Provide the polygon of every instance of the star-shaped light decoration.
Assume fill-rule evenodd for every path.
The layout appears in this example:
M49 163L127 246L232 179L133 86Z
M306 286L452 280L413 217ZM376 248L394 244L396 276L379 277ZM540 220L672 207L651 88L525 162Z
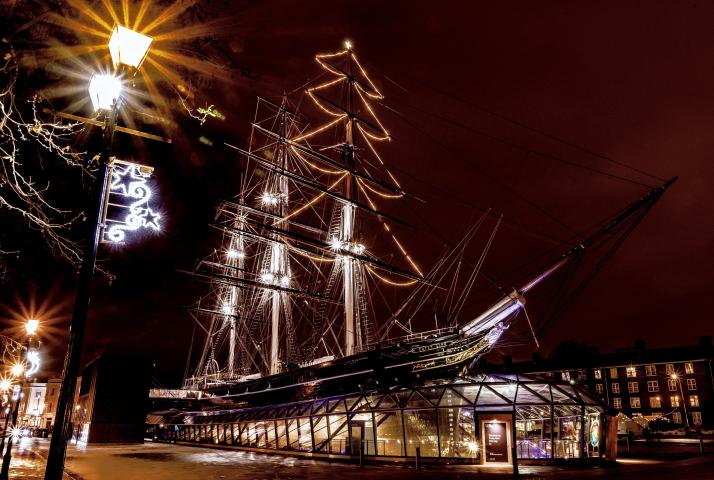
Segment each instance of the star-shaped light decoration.
M112 167L103 222L105 226L103 240L110 243L121 244L127 240L127 232L135 231L147 228L156 231L160 231L160 225L161 215L151 208L149 203L152 198L152 190L148 180L153 172L153 168L137 164L114 159Z

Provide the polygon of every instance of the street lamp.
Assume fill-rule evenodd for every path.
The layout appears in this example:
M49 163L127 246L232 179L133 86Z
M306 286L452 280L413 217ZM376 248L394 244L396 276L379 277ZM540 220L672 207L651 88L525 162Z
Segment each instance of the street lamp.
M108 44L110 52L115 69L117 69L122 65L136 70L140 67L148 52L152 42L152 38L117 24L113 31Z
M13 432L18 431L17 423L19 408L22 397L22 392L25 377L34 374L39 370L39 355L37 351L32 349L32 340L39 327L39 321L36 319L29 319L25 324L25 328L27 335L27 341L25 346L26 352L26 362L19 362L14 364L11 368L11 372L14 377L21 379L19 384L14 386L18 393L13 398L15 402L12 414L12 418ZM16 435L12 435L7 441L7 445L0 470L0 480L8 480L9 476L9 468L11 460L13 441ZM26 369L26 363L31 367Z
M126 73L130 75L136 73L147 54L152 41L150 37L131 30L118 24L113 30L108 45L116 75L95 75L90 83L89 90L94 109L107 111L104 130L104 145L98 160L98 171L92 186L92 194L88 210L86 239L75 298L62 380L45 472L45 480L62 480L67 444L72 428L72 408L76 387L76 376L79 370L81 354L99 240L101 229L102 215L106 198L107 179L118 110L121 104L122 87L121 74Z
M5 438L7 430L8 423L10 415L10 406L4 408L5 420L2 434L2 438L0 440L0 451L1 453L5 443ZM0 381L0 393L4 394L8 394L13 389L13 385L11 380L7 378L2 378ZM11 402L13 397L10 397Z
M111 110L119 99L122 92L122 84L120 79L111 74L99 74L92 76L88 90L93 107L95 111L106 110Z
M684 395L681 382L681 378L676 373L672 373L670 376L672 379L677 381L678 383L681 396L681 399L684 411L686 425L688 430L690 427L687 411L686 405L686 401Z

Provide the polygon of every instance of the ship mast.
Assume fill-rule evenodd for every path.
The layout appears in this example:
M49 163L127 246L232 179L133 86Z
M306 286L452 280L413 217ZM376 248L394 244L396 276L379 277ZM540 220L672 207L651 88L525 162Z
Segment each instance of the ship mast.
M343 264L344 305L345 325L345 355L349 356L355 353L355 340L359 340L355 334L355 309L354 300L355 296L354 287L355 283L354 272L354 259L345 255L342 260ZM347 75L347 87L349 119L345 124L345 142L343 148L344 159L348 172L356 171L354 150L353 129L354 125L353 86L354 79L351 74L351 53L347 61L346 71ZM354 214L352 204L346 203L342 206L340 231L342 244L351 245L354 237ZM352 200L355 188L355 179L352 174L348 174L345 179L345 196L346 200ZM351 44L347 42L346 47L351 52ZM361 347L358 342L357 348Z

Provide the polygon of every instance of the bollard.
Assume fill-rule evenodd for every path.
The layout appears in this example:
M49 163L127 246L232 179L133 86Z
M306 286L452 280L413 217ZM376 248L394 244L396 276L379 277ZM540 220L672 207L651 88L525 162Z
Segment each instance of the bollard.
M421 470L421 458L420 447L416 447L415 466L417 471Z
M360 445L359 454L359 464L360 468L364 468L364 445L361 441Z
M701 433L700 432L699 437L699 446L700 454L704 454L703 437Z
M627 446L627 452L629 453L631 452L630 443L629 435L628 435L624 438L626 438Z

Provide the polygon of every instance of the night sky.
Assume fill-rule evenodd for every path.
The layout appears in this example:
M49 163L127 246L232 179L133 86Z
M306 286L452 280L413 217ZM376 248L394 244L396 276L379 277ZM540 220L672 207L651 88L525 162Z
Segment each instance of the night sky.
M659 181L609 160L614 160L661 178L680 177L591 285L543 339L541 350L546 354L561 341L573 340L608 349L630 345L641 338L650 346L695 344L699 336L712 333L708 302L714 269L714 213L709 192L713 185L714 119L714 4L703 2L601 2L594 4L567 2L445 2L437 8L428 2L330 1L260 1L239 15L234 29L219 34L222 48L243 72L228 81L197 75L202 98L225 114L226 120L210 119L202 126L176 112L175 144L144 147L123 139L119 148L155 166L168 228L161 236L118 250L102 249L103 265L117 277L111 284L98 274L92 299L86 349L86 358L106 348L153 355L157 363L155 375L165 384L176 384L183 373L193 322L184 310L206 287L177 272L218 247L218 239L208 226L218 200L236 193L240 164L219 147L223 140L245 146L257 94L273 100L320 74L313 54L338 50L347 37L387 99L377 111L395 139L381 151L407 191L427 201L399 207L398 213L420 228L406 241L422 266L434 261L444 242L453 243L481 213L474 206L492 208L509 222L501 228L483 271L495 280L556 245L552 238L564 240L607 217L645 193L648 188L539 155L543 153L636 182L654 185ZM1 289L10 310L32 297L59 306L57 329L46 341L51 370L59 371L62 354L62 326L68 323L75 280L66 267L42 261L42 242L32 244L40 253L23 253ZM470 314L499 295L485 282L478 283ZM492 359L505 352L525 358L536 348L531 342L517 349L497 350ZM231 7L216 1L211 10L232 14ZM475 259L481 253L478 241L468 254ZM214 141L213 148L199 142L200 135Z

